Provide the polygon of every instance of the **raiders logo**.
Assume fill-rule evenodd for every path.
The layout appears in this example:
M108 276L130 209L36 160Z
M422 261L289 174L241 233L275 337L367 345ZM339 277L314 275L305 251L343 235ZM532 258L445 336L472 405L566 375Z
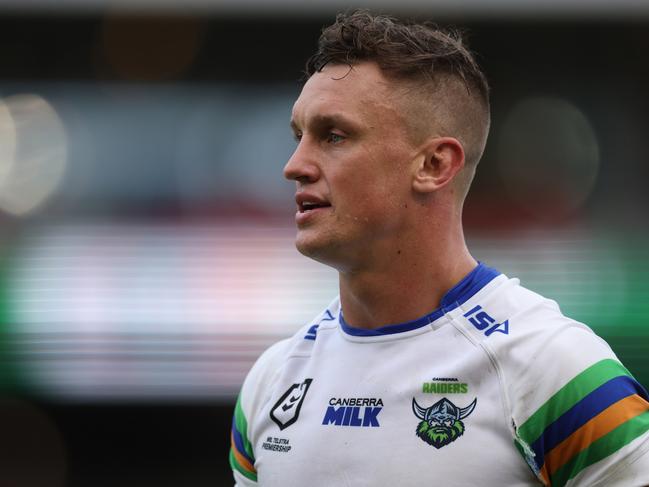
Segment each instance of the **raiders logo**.
M290 386L286 392L279 399L270 412L270 417L279 427L281 431L296 422L299 416L300 410L311 383L313 379L307 378L301 383L296 383Z
M421 420L418 425L416 431L416 435L422 440L438 449L458 439L465 432L465 426L462 420L469 416L475 408L477 403L476 397L471 404L463 408L458 407L446 398L440 400L428 408L421 407L413 397L412 404L412 408L416 417Z

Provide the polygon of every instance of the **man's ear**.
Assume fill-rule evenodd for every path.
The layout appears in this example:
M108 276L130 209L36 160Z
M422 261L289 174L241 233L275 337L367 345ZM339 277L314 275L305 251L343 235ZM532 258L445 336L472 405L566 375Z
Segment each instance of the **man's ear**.
M413 189L418 192L423 193L427 193L435 191L445 186L452 181L459 171L464 167L465 157L463 146L457 139L450 137L435 137L428 140L423 146L416 164L417 164L413 181Z

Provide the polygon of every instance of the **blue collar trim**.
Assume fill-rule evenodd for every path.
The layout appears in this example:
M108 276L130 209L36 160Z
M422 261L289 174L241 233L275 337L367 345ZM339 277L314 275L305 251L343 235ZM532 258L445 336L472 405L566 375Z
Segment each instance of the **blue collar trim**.
M381 336L411 331L429 324L433 322L448 312L460 306L500 274L500 272L481 263L475 268L445 294L442 299L440 307L428 314L418 319L398 324L393 324L384 326L374 329L369 329L353 327L346 323L341 311L339 319L342 330L346 333L353 336Z

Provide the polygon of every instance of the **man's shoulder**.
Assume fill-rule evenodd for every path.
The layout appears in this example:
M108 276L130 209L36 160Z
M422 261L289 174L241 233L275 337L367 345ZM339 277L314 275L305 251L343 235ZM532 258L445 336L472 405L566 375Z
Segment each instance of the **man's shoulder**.
M557 302L521 285L518 279L510 279L501 291L492 293L487 302L501 313L503 318L509 321L509 333L500 340L495 340L491 343L505 361L510 359L518 369L541 369L546 362L558 362L567 367L573 363L578 371L602 359L615 357L607 343L586 324L564 314ZM571 375L571 369L564 369L567 375Z
M274 383L273 379L281 373L290 362L292 358L308 356L312 350L321 327L327 327L336 326L339 312L339 299L335 298L329 305L306 324L298 329L293 335L277 342L264 351L256 361L247 376L244 386L244 393L253 383L255 389L262 384L268 385Z
M482 342L488 347L496 351L503 349L510 350L514 345L519 348L534 347L546 341L548 336L559 334L564 330L570 328L578 328L588 333L593 333L586 325L564 315L555 301L547 298L521 285L519 280L500 274L477 293L450 314L454 321L478 342Z
M503 376L510 386L541 391L543 384L550 384L550 388L560 386L591 366L603 360L618 360L607 343L585 324L563 314L557 303L521 285L517 279L504 279L501 284L483 299L483 309L493 312L493 321L501 323L500 327L491 333L482 333L481 340L501 368ZM470 326L472 317L470 310L462 315Z
M646 427L647 394L619 361L607 343L584 324L565 316L555 302L521 286L516 279L503 279L500 285L483 299L483 307L492 311L499 321L507 321L507 333L493 333L491 337L481 336L481 344L491 355L501 378L518 445L532 468L544 482L560 485L577 476L592 480L606 478L618 462L634 462L646 447Z

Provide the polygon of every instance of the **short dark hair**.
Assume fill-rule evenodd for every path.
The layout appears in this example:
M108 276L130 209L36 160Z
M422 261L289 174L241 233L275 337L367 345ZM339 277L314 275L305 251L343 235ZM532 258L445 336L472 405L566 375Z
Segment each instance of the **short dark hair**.
M422 97L436 93L435 110L450 123L448 127L464 143L468 163L475 166L482 155L489 127L489 87L485 76L457 30L443 29L430 22L405 21L390 16L372 13L366 10L356 10L338 15L334 23L323 30L318 43L318 50L307 60L306 73L308 77L323 70L328 64L340 64L352 66L364 62L374 62L388 78L415 83L419 88L415 91ZM445 110L440 110L440 99L445 99Z
M488 103L489 86L485 76L475 60L473 55L465 44L459 31L455 29L443 29L430 22L403 21L386 15L375 15L366 10L356 10L351 12L338 14L335 23L325 28L320 36L317 52L310 57L306 66L306 73L309 77L331 63L353 65L363 61L373 61L387 74L399 78L424 78L433 79L442 74L460 77L471 92L475 91Z

